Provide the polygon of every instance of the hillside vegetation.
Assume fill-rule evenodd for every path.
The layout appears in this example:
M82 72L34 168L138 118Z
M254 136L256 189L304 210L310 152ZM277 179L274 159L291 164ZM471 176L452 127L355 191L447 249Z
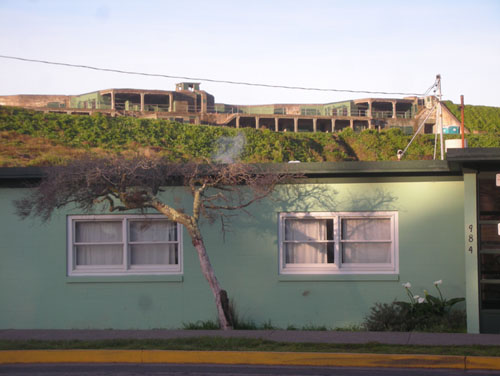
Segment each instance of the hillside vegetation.
M492 133L495 132L500 132L500 107L483 106L475 105L465 105L464 110L464 126L471 131L488 132ZM444 101L446 107L459 119L461 119L460 109L460 105L449 101Z
M119 154L125 157L140 154L159 154L173 161L206 161L214 159L222 153L226 157L231 154L244 162L286 162L292 160L307 162L365 160L396 160L397 150L405 148L411 137L403 134L399 129L390 129L379 133L370 129L356 134L350 128L338 133L286 133L246 128L238 129L223 127L183 124L162 120L139 119L128 117L107 117L99 114L91 116L56 114L49 114L11 107L0 107L0 166L41 166L61 164L86 152L102 155ZM405 154L405 159L431 159L434 151L434 135L419 135ZM469 147L500 147L500 136L493 135L467 135Z

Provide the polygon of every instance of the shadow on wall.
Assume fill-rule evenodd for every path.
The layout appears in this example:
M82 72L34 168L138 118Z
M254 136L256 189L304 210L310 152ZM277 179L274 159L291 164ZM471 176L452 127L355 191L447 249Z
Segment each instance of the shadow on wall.
M277 208L281 211L295 211L299 212L318 211L378 211L397 210L396 203L398 199L395 195L385 188L376 188L360 193L348 191L345 199L339 199L339 192L331 187L331 185L288 185L284 190L279 192L279 197L272 198L277 204Z
M363 193L347 192L347 198L340 199L340 192L333 188L331 184L292 184L281 187L265 200L252 205L252 208L236 215L240 218L236 221L247 224L260 234L275 237L277 242L277 227L268 225L277 221L277 212L302 212L371 211L380 211L397 210L396 202L399 198L385 188L377 188ZM231 218L227 217L223 224L222 233L232 232Z
M342 201L340 206L346 211L379 211L396 210L395 202L399 199L386 189L380 188L376 188L373 192L361 193L348 192L349 197L346 200Z
M318 184L312 185L296 184L294 185L287 185L271 196L271 200L275 203L276 210L281 211L295 211L299 212L318 211L333 211L338 207L339 203L337 200L338 190L332 189L330 185Z

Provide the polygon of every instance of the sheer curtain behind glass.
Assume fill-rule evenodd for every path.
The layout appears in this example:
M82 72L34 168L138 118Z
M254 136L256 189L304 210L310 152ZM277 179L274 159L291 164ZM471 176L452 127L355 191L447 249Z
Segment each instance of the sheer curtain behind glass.
M130 221L129 233L130 246L131 265L167 265L178 264L178 252L177 223L166 220L143 220L139 221Z
M95 222L75 222L76 265L121 265L123 262L122 226L121 222L105 221L99 221Z
M314 241L323 240L327 240L326 220L318 219L285 219L285 263L327 263L327 243L314 243ZM312 243L308 242L299 242L302 241L313 241ZM288 241L299 241L297 242L286 242Z
M344 218L342 221L342 259L343 263L391 263L391 220L387 218L363 218L358 219Z

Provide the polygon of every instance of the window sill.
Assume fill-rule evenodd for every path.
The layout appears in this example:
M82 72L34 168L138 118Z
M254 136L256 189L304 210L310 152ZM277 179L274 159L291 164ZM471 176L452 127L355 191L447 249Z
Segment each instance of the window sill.
M343 281L347 282L354 281L352 282L361 281L399 281L399 274L325 274L317 275L295 274L282 274L277 278L281 282L305 282L328 281Z
M141 283L164 282L183 282L183 275L115 275L111 276L66 276L66 283Z

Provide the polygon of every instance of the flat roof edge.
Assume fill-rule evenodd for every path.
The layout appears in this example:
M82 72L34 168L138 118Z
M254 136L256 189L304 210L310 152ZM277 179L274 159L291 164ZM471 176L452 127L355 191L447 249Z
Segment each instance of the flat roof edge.
M0 179L39 179L45 176L44 168L40 167L0 167Z
M437 172L451 172L454 170L447 161L422 161L359 161L337 162L309 163L289 163L287 170L311 174L323 174L354 173L364 173L368 174L379 173L414 173Z
M500 161L500 148L465 148L463 149L459 148L454 149L448 149L447 154L447 160L455 162L469 162L473 161L488 162Z
M461 171L459 164L438 160L425 160L423 161L372 161L323 162L287 163L265 163L256 165L261 172L274 171L280 173L302 174L313 177L315 176L364 175L384 174L385 175L414 174L418 175L447 174L456 173ZM46 169L51 167L0 167L0 179L39 179L44 177Z

